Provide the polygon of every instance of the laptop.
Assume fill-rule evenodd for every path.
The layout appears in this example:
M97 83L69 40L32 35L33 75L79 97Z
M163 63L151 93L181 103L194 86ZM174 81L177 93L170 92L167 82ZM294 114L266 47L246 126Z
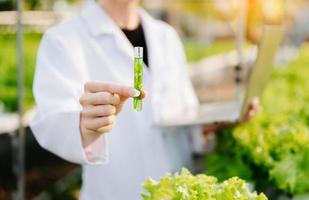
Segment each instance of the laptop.
M257 97L261 97L263 91L271 75L274 59L278 48L282 41L284 33L282 26L276 26L268 25L264 27L262 39L259 45L258 49L258 53L254 64L252 68L249 76L248 83L245 90L244 98L237 100L201 104L198 109L197 114L192 116L184 116L180 115L174 118L167 120L162 121L157 125L160 127L167 127L180 126L195 125L210 124L218 122L235 122L240 119L243 118L252 100Z

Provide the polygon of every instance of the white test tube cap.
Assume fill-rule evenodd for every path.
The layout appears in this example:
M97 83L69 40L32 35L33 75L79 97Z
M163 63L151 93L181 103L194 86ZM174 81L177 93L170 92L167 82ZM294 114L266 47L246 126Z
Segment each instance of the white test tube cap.
M134 56L137 58L143 58L143 47L134 47Z

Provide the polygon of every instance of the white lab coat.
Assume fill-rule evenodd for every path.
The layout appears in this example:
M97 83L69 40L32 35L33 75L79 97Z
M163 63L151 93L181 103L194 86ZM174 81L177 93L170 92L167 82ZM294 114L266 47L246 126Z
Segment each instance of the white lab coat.
M31 125L33 132L40 145L57 155L71 162L82 164L83 168L83 185L81 193L81 199L90 200L133 200L140 199L141 184L149 176L156 178L168 172L178 171L183 166L190 167L191 157L191 149L188 137L188 132L200 132L199 127L188 127L163 129L153 125L161 120L176 115L188 115L188 107L196 107L198 103L186 71L186 60L181 42L175 31L168 25L154 19L143 10L139 10L148 48L150 69L144 67L144 89L148 91L149 95L143 102L143 109L141 113L133 112L132 100L128 101L123 111L119 114L115 127L110 133L103 135L87 149L82 148L79 125L81 107L79 99L83 92L83 84L88 81L106 81L129 85L133 85L133 47L122 32L102 9L95 3L90 3L77 18L53 27L45 33L39 49L33 90L37 105L38 111Z

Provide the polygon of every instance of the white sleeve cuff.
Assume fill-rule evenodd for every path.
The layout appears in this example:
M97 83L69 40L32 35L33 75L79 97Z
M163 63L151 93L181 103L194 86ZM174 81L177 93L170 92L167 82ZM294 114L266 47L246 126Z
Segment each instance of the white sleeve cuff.
M51 152L68 161L79 164L103 164L108 162L108 157L106 136L104 135L91 145L89 149L84 149L82 145L81 135L79 128L79 111L74 112L66 112L56 113L43 117L38 113L35 117L31 125L31 127L35 137L41 146Z
M88 164L103 164L108 162L108 146L107 137L106 135L102 135L90 145L84 148L84 152L86 157L87 163Z

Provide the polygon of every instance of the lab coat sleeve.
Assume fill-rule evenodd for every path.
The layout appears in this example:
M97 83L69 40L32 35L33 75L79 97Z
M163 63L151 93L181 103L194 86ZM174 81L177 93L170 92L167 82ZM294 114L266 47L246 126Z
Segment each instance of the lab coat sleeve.
M37 105L37 112L31 124L31 128L37 140L42 147L68 161L80 164L102 164L107 162L107 145L106 136L102 135L92 144L85 149L83 148L81 136L79 127L81 106L79 103L79 99L83 91L83 85L87 78L87 73L81 69L77 68L78 56L73 51L69 52L72 48L62 38L57 38L57 34L47 32L44 36L39 49L34 82L33 91Z
M195 93L189 74L187 61L183 45L181 40L177 32L173 29L172 28L171 35L172 39L169 41L173 41L173 45L178 58L180 63L178 67L179 67L180 75L180 81L178 83L182 89L184 105L185 106L185 112L183 113L188 113L186 110L193 110L196 112L198 112L199 105L199 101ZM203 127L200 125L196 125L187 127L188 128L188 132L190 132L192 148L193 152L199 152L203 151L204 145ZM189 113L190 114L197 114L195 113ZM190 108L191 109L186 109L186 108Z

